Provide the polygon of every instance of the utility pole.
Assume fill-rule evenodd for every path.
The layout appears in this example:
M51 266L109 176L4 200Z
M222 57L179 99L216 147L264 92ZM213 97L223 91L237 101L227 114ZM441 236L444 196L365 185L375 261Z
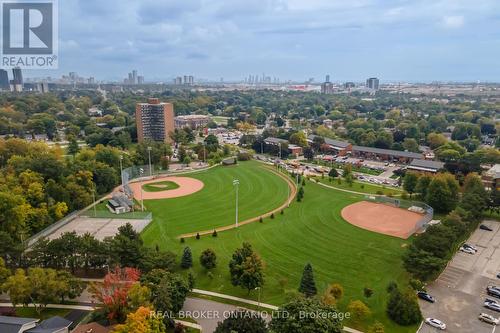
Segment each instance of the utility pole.
M282 153L281 152L281 142L278 143L279 147L279 159L281 160Z
M240 184L238 179L234 179L236 180L233 180L233 185L235 188L236 199L235 218L235 224L237 228L238 226L238 194L239 184Z
M203 141L204 156L204 163L206 163L206 143L207 142Z

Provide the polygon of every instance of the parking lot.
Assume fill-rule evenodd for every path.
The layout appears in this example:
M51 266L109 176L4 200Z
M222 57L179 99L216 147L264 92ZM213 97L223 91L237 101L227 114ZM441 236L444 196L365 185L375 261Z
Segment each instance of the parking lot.
M491 315L496 318L500 317L500 313L489 310L482 306L486 298L495 299L486 293L486 286L491 285L500 285L500 280L496 276L500 271L500 227L500 223L493 221L485 221L482 223L490 227L494 231L486 231L478 228L469 239L467 243L476 247L478 251L474 254L468 254L459 251L436 281L429 285L427 289L429 293L436 298L436 303L432 304L421 300L419 301L424 318L431 317L436 318L446 323L448 332L486 333L495 332L495 327L477 320L479 313L483 312ZM437 332L438 330L423 323L419 333Z

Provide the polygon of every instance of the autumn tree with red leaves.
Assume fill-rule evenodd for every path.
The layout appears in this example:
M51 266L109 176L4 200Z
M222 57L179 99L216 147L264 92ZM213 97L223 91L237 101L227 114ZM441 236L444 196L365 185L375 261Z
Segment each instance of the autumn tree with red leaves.
M103 282L98 282L90 284L90 291L94 300L103 305L103 310L107 317L111 321L124 322L129 308L129 292L133 286L137 283L140 277L140 272L138 269L126 267L127 268L121 268L117 267L106 275Z

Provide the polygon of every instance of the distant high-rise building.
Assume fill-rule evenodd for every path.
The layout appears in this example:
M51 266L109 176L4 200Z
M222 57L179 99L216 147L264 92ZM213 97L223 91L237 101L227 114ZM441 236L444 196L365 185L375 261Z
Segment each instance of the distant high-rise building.
M184 85L188 85L189 83L189 77L186 75L184 75L183 80Z
M41 93L48 93L49 91L49 86L47 82L43 82L41 83L37 83L36 86L36 91L40 92Z
M134 83L133 79L133 75L132 73L128 73L128 84L132 84Z
M23 79L22 72L21 68L17 67L12 69L13 75L13 82L14 84L23 85Z
M138 103L136 106L136 121L138 142L143 142L146 138L154 141L171 142L169 133L174 131L175 122L174 121L174 111L173 104L169 103L162 103L156 98L150 98L147 103Z
M324 83L321 86L321 93L324 94L332 94L333 92L333 85L330 81L330 75L326 75L326 79Z
M182 77L180 76L176 77L174 80L174 84L177 85L182 85Z
M344 88L346 89L350 89L355 87L355 83L353 82L345 82L344 84Z
M194 85L194 78L193 76L189 76L188 79L188 84L190 85Z
M137 70L133 70L132 73L132 84L137 84L138 82L138 74Z
M10 90L10 85L8 76L8 72L6 70L0 69L0 89L3 90Z
M95 78L93 77L89 77L88 80L88 84L95 84Z
M144 84L144 76L138 76L137 79L137 84L141 85Z
M379 90L379 79L377 78L370 78L366 80L366 88L373 90Z

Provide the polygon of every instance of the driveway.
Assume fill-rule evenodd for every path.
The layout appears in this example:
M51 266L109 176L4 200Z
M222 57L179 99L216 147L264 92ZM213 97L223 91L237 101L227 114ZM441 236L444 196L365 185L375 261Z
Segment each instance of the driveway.
M493 221L486 221L482 223L491 227L494 231L485 231L478 228L471 236L467 242L477 248L478 252L473 255L461 252L457 252L447 267L435 282L428 286L428 292L438 300L433 304L420 300L421 309L424 317L434 317L446 323L448 332L465 333L487 333L494 332L494 327L478 320L478 314L482 312L487 313L495 317L499 317L500 313L489 310L483 307L484 298L493 298L488 296L485 289L489 285L500 285L500 280L496 278L496 274L500 272L500 223ZM424 324L418 333L436 332L436 329Z

